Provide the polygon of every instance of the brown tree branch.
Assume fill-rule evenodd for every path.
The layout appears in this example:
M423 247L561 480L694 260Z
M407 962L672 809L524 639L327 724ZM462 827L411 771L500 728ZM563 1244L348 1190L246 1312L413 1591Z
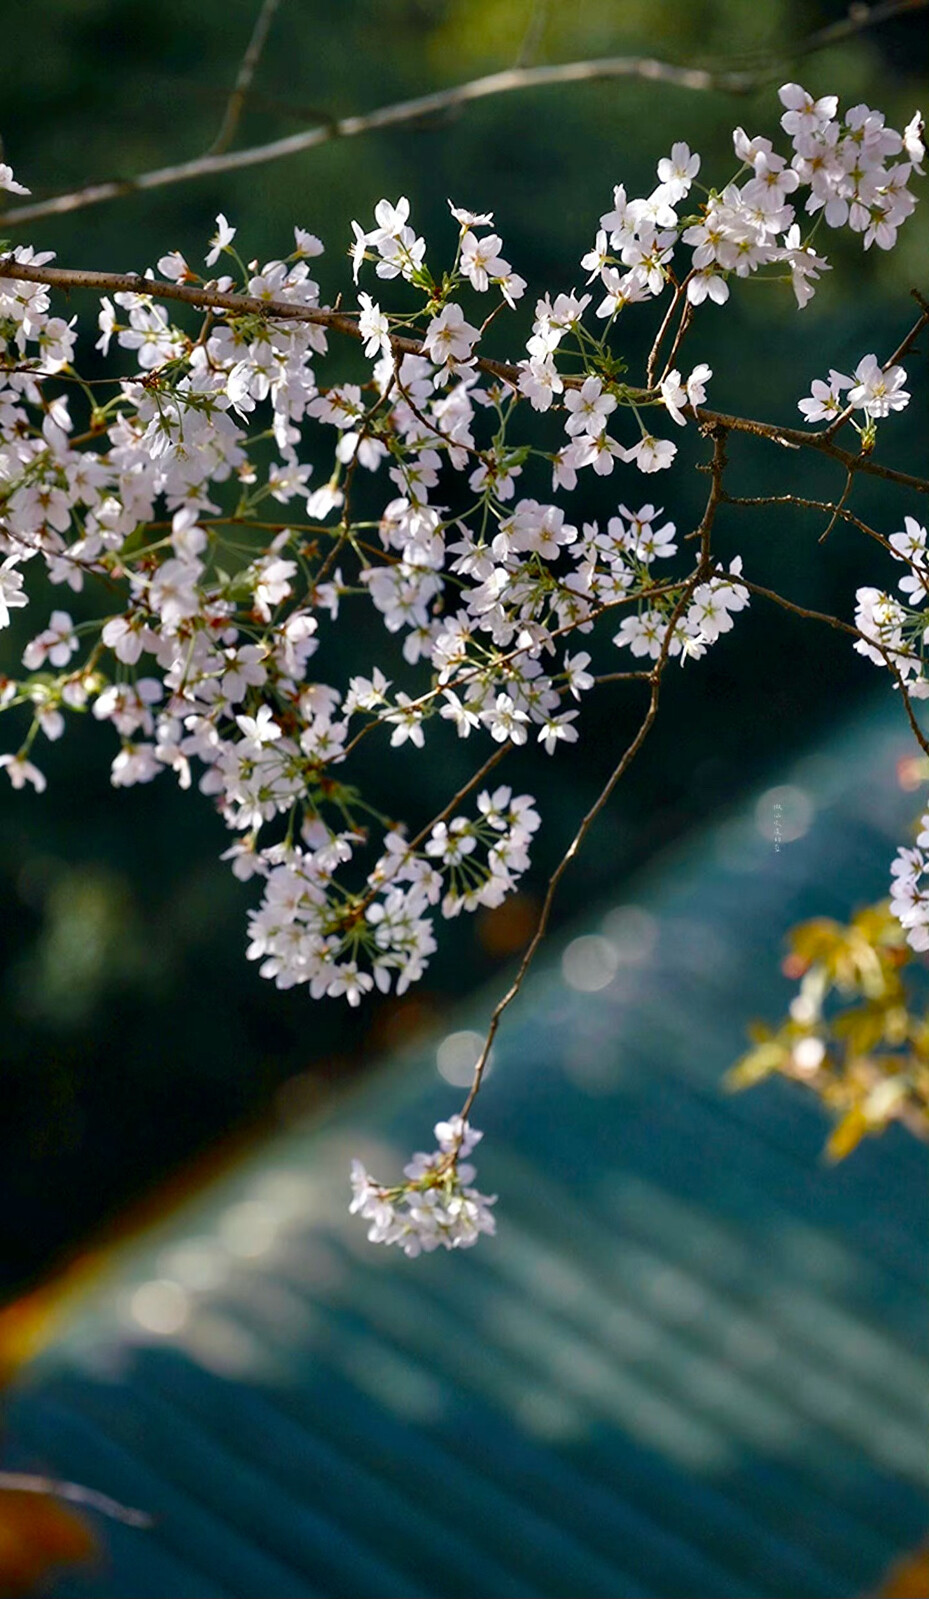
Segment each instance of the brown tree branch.
M334 309L299 305L287 301L254 297L210 287L156 281L136 273L122 274L85 269L69 269L18 262L11 253L0 257L0 277L41 283L62 289L83 288L99 293L131 292L186 304L202 309L211 308L284 320L308 322L359 339L362 335L353 316ZM709 431L720 429L748 433L791 448L809 448L836 460L848 471L858 471L900 484L921 493L929 493L929 479L884 466L865 453L854 454L834 444L828 429L818 433L720 413L701 407L683 407L690 415ZM521 371L517 365L484 357L477 360L478 369L516 388ZM421 355L422 341L392 333L389 340L394 353ZM900 348L908 348L929 320L929 309L924 309ZM636 400L654 400L653 391L629 387L628 394ZM566 387L581 387L583 376L563 378Z
M723 502L731 506L756 508L772 506L792 505L798 508L813 509L835 516L853 526L878 543L892 555L893 550L888 539L841 504L793 494L785 494L765 496L733 496L724 491Z
M741 418L700 408L690 408L690 414L703 424L722 426L728 430L750 434L790 448L808 448L840 463L847 472L860 472L899 484L922 494L929 494L929 479L886 466L876 461L867 453L853 453L838 446L824 433L806 433L799 429L781 427L747 418Z

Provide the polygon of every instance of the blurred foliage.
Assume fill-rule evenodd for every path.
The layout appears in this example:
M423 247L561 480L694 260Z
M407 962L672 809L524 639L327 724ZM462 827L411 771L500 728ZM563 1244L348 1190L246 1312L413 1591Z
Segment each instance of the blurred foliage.
M12 1599L44 1591L48 1583L65 1568L84 1563L98 1554L97 1543L90 1528L80 1516L48 1495L0 1489L0 1599Z
M183 1157L244 1121L288 1107L403 1040L494 969L521 936L505 910L456 926L417 993L350 1013L270 988L244 960L244 916L252 896L217 859L228 840L209 805L161 780L148 788L113 794L108 781L109 737L89 717L59 745L42 748L50 789L38 802L0 791L0 1025L3 1031L4 1146L0 1163L0 1271L13 1286ZM713 175L731 171L731 127L774 131L779 57L845 10L833 0L626 0L354 0L316 8L282 0L237 134L242 146L511 65L633 52L683 63L752 66L774 81L743 98L628 80L532 89L262 166L126 198L37 225L28 237L70 266L140 269L172 246L199 261L220 209L236 223L244 252L263 259L289 251L294 222L318 232L329 246L319 272L324 299L344 288L351 217L366 221L380 195L409 194L420 231L454 246L446 199L494 209L509 257L531 286L518 315L495 324L499 355L516 355L538 291L580 283L579 262L617 181L640 193L673 139L688 139ZM98 178L132 174L200 154L212 143L256 13L257 0L43 0L8 10L0 76L4 156L39 198ZM760 780L875 685L873 671L838 634L758 605L708 661L670 682L658 726L558 896L557 916L574 915L656 850ZM906 293L926 269L924 205L892 255L846 247L799 325L791 296L747 283L718 323L711 307L692 335L692 360L712 359L714 401L791 422L812 374L892 349L912 321ZM754 579L820 609L850 614L856 585L883 581L865 541L844 525L819 544L820 524L792 513L730 508L717 520L719 557L745 553ZM642 691L613 685L586 712L585 739L569 761L530 754L512 780L547 799L537 867L547 875L637 722ZM785 67L813 90L879 105L899 127L926 96L925 15L915 14ZM391 759L367 740L358 783L379 788L385 810L434 812L469 773L469 750L451 736L433 761ZM762 494L784 467L764 443L732 440L733 490ZM888 533L901 525L907 497L875 480L856 484L854 510ZM683 470L668 487L668 511L683 531L699 522L705 481ZM888 429L887 459L903 464L918 458L923 427L914 405ZM827 461L791 462L795 492L823 498L842 489ZM601 516L642 485L618 476L591 486L584 516ZM2 645L16 659L31 631L19 612ZM649 329L631 321L629 365L642 361ZM340 673L349 643L334 636L328 667ZM88 339L78 358L91 376L96 358ZM91 301L71 307L92 321Z
M753 1086L775 1072L812 1090L837 1120L825 1149L830 1160L844 1159L866 1136L882 1132L893 1122L899 1122L919 1137L929 1140L929 1006L927 1002L925 965L906 942L904 932L885 901L857 912L848 926L824 917L801 923L789 935L790 950L783 967L786 976L800 979L799 990L784 1021L774 1030L759 1024L752 1029L753 1047L734 1067L727 1080L732 1089Z
M929 1545L923 1544L920 1548L904 1557L895 1564L877 1591L876 1599L923 1599L929 1591Z

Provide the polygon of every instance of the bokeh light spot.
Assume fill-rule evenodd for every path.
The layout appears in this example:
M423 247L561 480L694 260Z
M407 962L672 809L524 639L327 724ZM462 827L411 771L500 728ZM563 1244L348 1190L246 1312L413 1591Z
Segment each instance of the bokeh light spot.
M599 935L583 935L571 942L564 951L562 958L562 970L565 982L574 989L581 992L596 992L606 987L613 980L619 965L619 958L614 943Z

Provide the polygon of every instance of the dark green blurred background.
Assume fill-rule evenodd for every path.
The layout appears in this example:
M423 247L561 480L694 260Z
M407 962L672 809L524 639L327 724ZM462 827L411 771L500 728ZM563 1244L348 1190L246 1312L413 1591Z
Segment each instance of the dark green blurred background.
M22 1287L95 1226L207 1143L325 1093L489 974L526 930L519 913L452 924L420 990L352 1012L273 989L244 960L245 911L256 895L217 861L229 838L204 799L179 793L170 778L120 794L110 789L111 732L82 722L39 756L50 786L40 801L0 790L0 1024L3 1108L0 1165L0 1288ZM349 282L341 250L381 196L409 195L420 232L453 243L445 201L494 210L509 260L530 282L524 314L499 333L500 354L514 353L537 292L580 284L579 261L617 182L648 193L656 160L679 138L701 151L709 182L731 170L731 127L773 134L777 121L776 81L741 99L625 80L512 94L387 134L333 143L285 162L111 203L33 228L28 239L73 266L140 270L174 246L199 263L219 209L234 221L245 257L287 254L295 222L322 235L328 250L319 270L325 300ZM637 0L553 0L547 8L519 0L346 0L338 6L283 0L238 134L241 145L275 138L327 116L359 111L528 59L537 62L640 52L679 62L763 66L845 10L809 0ZM0 78L4 156L37 198L98 178L130 174L201 153L212 141L257 9L256 0L39 0L7 10ZM660 724L562 888L557 915L576 914L652 854L809 743L879 683L839 635L756 606L703 663L670 675ZM753 283L738 288L724 315L707 307L691 340L691 359L713 364L712 404L797 423L796 401L831 364L846 370L871 349L884 359L912 322L909 287L928 288L925 201L890 257L829 237L834 269L799 319L788 291ZM851 617L855 584L886 579L856 531L837 526L820 546L818 523L768 511L720 518L717 552L744 555L750 576L810 605ZM898 128L927 97L924 10L792 64L782 76L882 108ZM537 848L538 886L606 774L641 705L616 685L589 706L580 754L558 760L532 754L506 778L544 798L546 823ZM402 815L410 783L425 817L439 808L465 773L469 750L450 737L433 762L375 752L368 771L388 809ZM592 487L576 520L658 495L682 531L699 519L703 479L683 471L644 483L631 472ZM735 440L733 483L744 494L784 489L831 496L842 484L823 466ZM910 465L926 455L924 388L915 404L884 433L884 459ZM888 534L913 506L889 486L858 481L854 508ZM27 631L21 620L1 640L0 670L15 670ZM73 307L92 327L93 301L75 298ZM15 748L21 730L8 729L0 747Z

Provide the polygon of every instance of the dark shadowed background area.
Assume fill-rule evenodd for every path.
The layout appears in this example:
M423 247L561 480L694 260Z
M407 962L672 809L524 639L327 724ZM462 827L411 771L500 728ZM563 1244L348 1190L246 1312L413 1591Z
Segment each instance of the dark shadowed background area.
M359 1013L275 989L244 961L246 911L255 896L217 860L229 839L206 799L177 791L171 778L118 794L109 785L112 734L86 720L40 757L50 785L41 799L0 791L0 1014L3 1114L0 1153L0 1289L18 1289L184 1160L259 1120L311 1101L419 1029L521 947L531 925L531 890L512 906L451 926L419 990L369 1005ZM350 282L341 250L381 196L409 195L419 231L454 247L446 201L493 211L510 261L530 282L521 312L498 329L500 355L517 355L537 293L581 284L579 263L617 182L648 193L656 161L679 138L701 152L711 182L731 170L730 128L774 134L783 79L880 107L898 128L926 98L925 12L906 16L780 69L770 61L844 12L842 5L780 0L749 8L738 0L559 0L547 7L514 0L347 0L335 7L282 0L236 141L250 144L514 64L636 52L690 64L769 65L773 82L742 98L624 80L511 94L385 133L331 143L281 163L124 199L35 226L28 238L69 266L141 270L171 247L200 262L220 209L236 224L244 258L287 255L295 222L320 234L328 246L319 271L325 301ZM0 75L4 157L37 198L101 177L124 176L199 154L211 144L257 9L254 1L43 0L9 10ZM756 605L704 662L671 676L659 725L559 894L558 917L575 914L625 874L823 734L841 710L879 688L875 673L840 635ZM691 339L690 358L712 361L712 404L797 424L796 400L831 366L847 370L871 349L884 360L913 321L907 290L926 286L926 202L890 257L830 237L833 270L801 317L787 288L741 285L724 314L708 306ZM817 522L769 509L719 518L717 552L745 554L753 578L811 606L852 617L854 589L881 568L854 529L837 525L822 545ZM589 705L579 751L559 760L530 753L511 780L546 800L534 892L552 867L640 714L640 697L615 684ZM386 760L386 736L367 766L388 811L437 811L465 775L471 750L449 737L426 762L407 749ZM627 470L591 488L575 519L659 497L682 531L698 522L705 482L694 472L643 481ZM836 471L739 439L731 445L738 493L787 486L827 497L842 490ZM855 509L888 534L912 508L894 488L857 480ZM910 463L925 445L925 420L913 406L886 431L885 459ZM45 621L36 607L1 637L0 671L15 669L25 640ZM92 331L94 301L75 296L73 307ZM17 747L19 728L0 737L2 749ZM80 616L81 599L54 595ZM629 335L647 337L647 312Z

